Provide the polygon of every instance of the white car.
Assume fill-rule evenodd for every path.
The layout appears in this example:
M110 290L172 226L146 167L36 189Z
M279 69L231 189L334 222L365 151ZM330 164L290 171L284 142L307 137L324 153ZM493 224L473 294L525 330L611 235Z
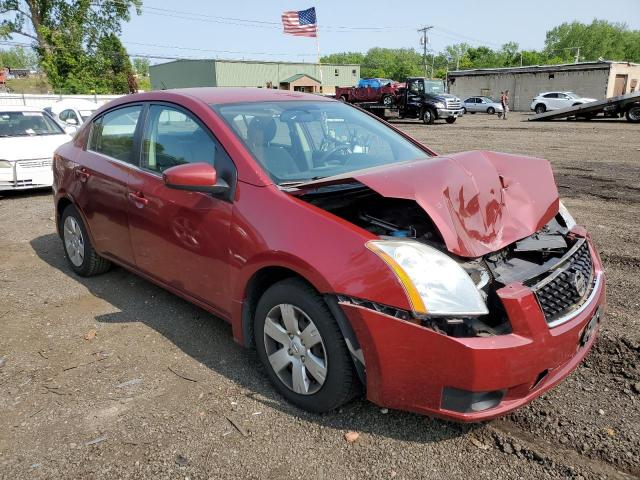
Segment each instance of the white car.
M91 101L80 99L66 99L55 103L51 108L51 113L60 121L65 124L78 127L83 124L86 120L92 116L95 111L99 108L99 105Z
M473 113L477 112L481 112L490 114L501 113L503 112L503 108L500 102L498 102L488 97L482 96L478 96L474 97L470 97L465 100L462 105L466 112Z
M532 110L539 114L543 113L547 111L556 110L573 106L597 101L597 99L584 97L581 97L573 92L567 91L563 92L543 92L537 95L532 101L530 108Z
M50 187L53 183L52 160L54 152L59 146L71 140L71 136L45 112L35 107L17 106L0 106L0 191L34 188Z

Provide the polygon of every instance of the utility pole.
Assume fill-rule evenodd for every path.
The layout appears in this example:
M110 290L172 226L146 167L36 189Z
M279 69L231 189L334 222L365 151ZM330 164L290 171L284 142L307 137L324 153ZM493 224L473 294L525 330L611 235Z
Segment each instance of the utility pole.
M579 63L580 53L580 47L576 47L577 49L575 58L575 62L573 63Z
M425 73L426 77L428 73L427 64L427 52L428 40L427 33L430 29L435 28L432 26L426 26L416 30L422 34L420 42L423 47L423 65Z

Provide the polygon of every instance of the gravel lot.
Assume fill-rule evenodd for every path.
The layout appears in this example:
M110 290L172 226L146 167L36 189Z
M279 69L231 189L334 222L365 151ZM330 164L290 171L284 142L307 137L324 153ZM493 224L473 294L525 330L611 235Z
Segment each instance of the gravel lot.
M524 114L512 114L507 121L481 114L466 116L453 125L394 121L397 125L440 152L487 149L544 157L551 160L562 197L574 216L591 231L605 263L608 282L608 307L598 342L585 363L559 387L508 417L481 425L459 425L397 411L385 411L361 399L332 414L310 415L284 402L270 386L255 354L234 344L228 324L120 268L90 279L77 278L65 265L61 243L54 232L51 192L12 194L0 199L0 478L193 478L398 478L636 478L640 476L640 295L640 127L616 120L541 123L523 122ZM348 430L360 436L351 444L343 437Z

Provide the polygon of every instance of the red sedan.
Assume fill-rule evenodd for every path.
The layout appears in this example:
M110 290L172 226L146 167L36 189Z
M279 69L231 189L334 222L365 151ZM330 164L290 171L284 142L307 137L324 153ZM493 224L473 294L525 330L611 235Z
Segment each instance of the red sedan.
M559 200L550 165L545 160L485 151L440 156L392 126L350 105L317 96L276 90L207 88L154 92L123 97L101 108L79 131L73 141L57 149L54 160L54 187L58 229L71 270L84 277L104 272L114 263L130 270L230 322L236 342L256 349L275 388L292 403L316 413L331 410L350 400L364 388L369 399L379 405L466 421L482 420L505 414L553 387L577 367L594 342L606 293L601 262L586 230L577 225Z

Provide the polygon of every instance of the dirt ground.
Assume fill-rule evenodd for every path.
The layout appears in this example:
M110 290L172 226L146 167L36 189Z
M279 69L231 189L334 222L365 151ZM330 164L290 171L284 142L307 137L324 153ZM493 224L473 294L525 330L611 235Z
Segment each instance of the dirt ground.
M0 479L110 478L198 479L217 478L329 479L338 478L479 478L636 478L640 476L640 220L640 127L618 120L543 123L523 122L524 114L512 114L507 121L479 114L466 116L452 125L395 121L397 125L441 153L484 148L543 157L551 160L562 197L574 216L591 231L606 266L609 304L598 342L584 364L560 386L529 405L502 419L478 425L459 425L402 412L384 410L362 399L351 403L336 413L311 415L284 402L270 386L255 354L234 344L228 324L120 268L90 279L76 277L66 266L60 241L54 232L51 192L9 194L0 200ZM360 433L354 444L344 441L347 430Z

